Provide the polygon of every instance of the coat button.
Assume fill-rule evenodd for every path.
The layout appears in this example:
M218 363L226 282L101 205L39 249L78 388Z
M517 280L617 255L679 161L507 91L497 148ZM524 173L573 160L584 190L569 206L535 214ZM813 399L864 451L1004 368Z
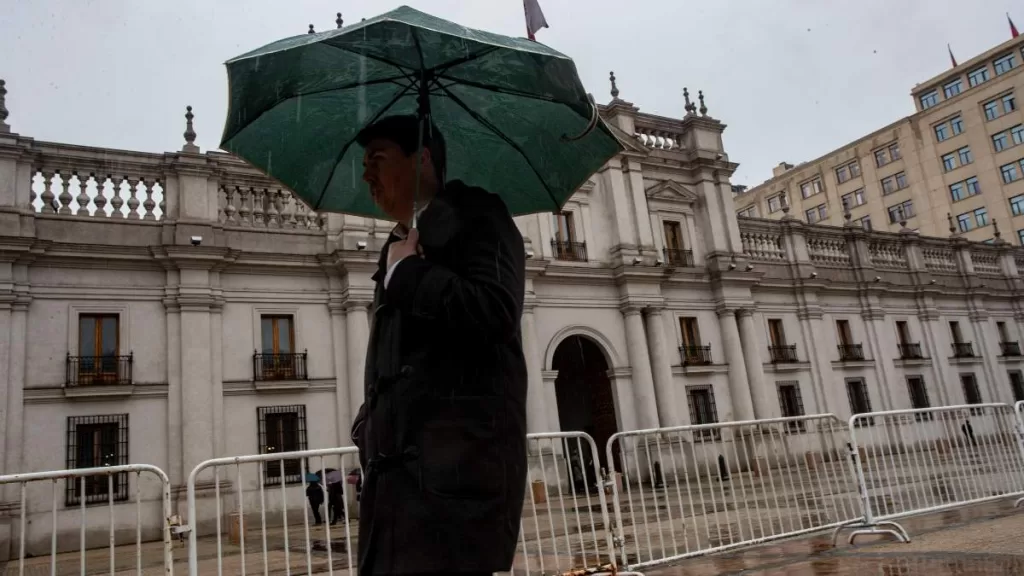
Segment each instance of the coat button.
M403 365L400 370L400 375L406 378L410 378L414 375L414 370L412 366L408 365Z

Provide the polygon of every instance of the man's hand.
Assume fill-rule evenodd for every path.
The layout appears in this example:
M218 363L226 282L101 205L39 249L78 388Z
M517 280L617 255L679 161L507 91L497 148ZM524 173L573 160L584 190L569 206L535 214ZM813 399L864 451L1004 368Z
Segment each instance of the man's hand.
M423 253L418 243L418 239L419 233L417 228L409 229L406 239L391 243L388 250L387 263L388 270L391 270L394 265L406 257Z

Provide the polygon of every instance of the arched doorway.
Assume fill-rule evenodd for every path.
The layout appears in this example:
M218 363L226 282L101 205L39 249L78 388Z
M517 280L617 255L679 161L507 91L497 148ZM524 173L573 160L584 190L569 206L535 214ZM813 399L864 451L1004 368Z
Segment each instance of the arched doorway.
M555 383L558 414L562 431L581 431L590 435L596 442L598 454L590 454L589 445L583 444L581 448L574 442L567 443L567 458L575 479L583 480L581 472L585 472L587 483L594 486L597 481L594 472L594 461L595 455L600 468L608 468L605 449L608 439L618 431L614 397L608 373L609 369L608 363L598 344L585 336L573 335L560 342L553 355L552 367L558 374Z

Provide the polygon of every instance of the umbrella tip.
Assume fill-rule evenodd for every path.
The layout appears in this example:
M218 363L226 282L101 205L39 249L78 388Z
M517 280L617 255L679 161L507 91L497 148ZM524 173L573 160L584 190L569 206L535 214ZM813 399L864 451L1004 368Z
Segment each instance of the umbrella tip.
M338 11L337 16L337 17L335 21L338 29L342 28L343 26L343 22L342 13Z
M314 26L313 24L309 24L308 31L307 33L310 34L315 34Z

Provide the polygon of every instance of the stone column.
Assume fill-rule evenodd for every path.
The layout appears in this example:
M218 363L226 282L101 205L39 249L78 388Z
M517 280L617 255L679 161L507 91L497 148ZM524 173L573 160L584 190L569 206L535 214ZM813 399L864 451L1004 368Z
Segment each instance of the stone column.
M348 371L348 362L346 312L340 300L332 299L328 304L331 319L332 337L332 351L334 368L335 386L336 420L337 424L338 446L347 446L352 445L351 435L352 417L353 412L350 406L350 381Z
M168 390L168 419L167 442L168 466L167 473L172 487L184 486L187 472L184 470L182 440L182 409L181 368L182 364L181 345L181 310L177 300L178 282L178 270L168 270L163 303L165 308L167 347L166 351Z
M829 340L826 336L820 308L815 308L798 311L798 315L811 368L812 384L812 392L816 402L816 413L832 413L841 418L850 413L848 403L844 403L840 400L845 394L845 383L836 381L831 363L833 358L831 350L826 344Z
M655 428L659 427L657 403L645 332L640 309L636 307L630 306L623 310L625 322L628 353L631 366L633 392L636 404L637 424L642 429Z
M536 340L534 311L532 305L528 305L523 311L521 323L522 341L527 367L528 384L527 397L527 432L531 433L540 432L552 432L557 430L548 419L547 408L545 404L544 383L542 373L541 361L538 356Z
M883 310L877 309L870 309L861 314L865 321L868 333L868 342L865 343L870 355L869 358L874 359L874 368L880 391L880 396L886 404L881 408L892 410L910 408L909 389L905 384L897 381L892 360L892 352L898 348L889 336L891 331L886 330L884 324L885 315Z
M213 300L208 296L208 290L194 284L198 281L204 281L208 278L206 270L182 270L182 293L179 297L181 337L180 341L181 383L181 416L183 459L183 471L186 477L197 464L212 457L214 437L213 424L213 400L211 322L210 308Z
M552 431L562 431L558 408L557 394L555 388L558 374L558 370L541 370L542 386L541 395L545 405L545 410L547 417L547 421L551 423Z
M957 392L959 388L959 374L951 369L949 362L949 351L940 344L939 335L942 329L939 324L940 316L937 309L926 308L919 312L919 317L923 330L923 355L931 359L932 373L934 380L934 388L938 393L938 398L931 405L946 406L962 404L962 395Z
M723 351L729 370L729 386L732 412L723 416L722 421L737 421L754 419L750 390L743 350L735 314L735 309L727 308L721 308L717 311L719 319L723 345Z
M9 316L10 337L7 367L7 412L5 436L6 447L4 467L6 473L26 472L24 462L25 442L31 442L31 438L26 438L24 428L24 392L26 381L26 351L29 297L23 293L12 304ZM18 497L18 489L16 483L7 486L6 501L12 501ZM0 318L0 329L4 321ZM6 374L0 373L0 379Z
M988 383L988 394L983 396L984 402L1000 402L1007 401L1012 403L1012 396L1008 386L999 386L1001 373L1005 374L1005 368L997 372L992 367L997 364L1001 351L997 343L993 345L991 333L994 329L987 313L982 311L975 311L970 314L970 321L975 334L974 351L975 355L982 358L982 369Z
M678 426L683 424L679 418L674 381L669 354L669 348L666 341L666 332L662 308L648 307L644 311L647 322L647 340L650 356L650 362L652 369L653 382L656 394L656 406L660 424L664 427Z
M773 407L774 394L769 385L765 383L763 363L760 353L760 347L753 318L753 309L745 308L737 312L740 341L742 346L743 358L749 385L753 406L753 414L755 419L767 419L777 416L780 411Z
M365 364L369 334L368 313L369 303L362 301L351 301L347 303L346 313L347 336L346 334L349 398L350 422L354 420L364 400L365 374Z

